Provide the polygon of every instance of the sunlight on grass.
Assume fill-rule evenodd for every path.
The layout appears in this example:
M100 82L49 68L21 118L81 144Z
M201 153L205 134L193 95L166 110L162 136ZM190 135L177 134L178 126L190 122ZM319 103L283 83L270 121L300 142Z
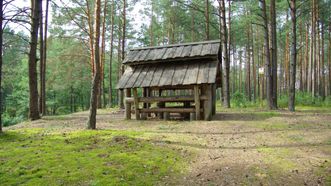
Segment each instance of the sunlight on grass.
M0 136L0 175L1 185L17 185L21 184L34 185L77 185L154 185L169 175L178 175L185 164L182 157L176 151L165 146L159 146L145 140L135 138L141 134L137 132L101 131L77 131L69 133L48 133L40 129L26 129L22 130L8 131L4 134Z

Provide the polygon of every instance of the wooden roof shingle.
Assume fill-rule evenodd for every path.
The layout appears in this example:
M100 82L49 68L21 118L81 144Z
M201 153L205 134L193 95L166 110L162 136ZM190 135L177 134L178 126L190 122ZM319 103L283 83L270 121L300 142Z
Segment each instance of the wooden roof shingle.
M122 64L131 65L141 64L148 63L170 62L179 61L183 61L195 59L216 58L218 54L218 50L220 46L220 41L219 40L215 41L210 41L190 43L185 43L181 44L171 45L152 47L137 48L129 50L127 55Z
M147 87L155 87L170 86L183 85L206 84L216 83L217 67L218 61L195 61L193 62L187 62L172 64L174 63L167 63L162 65L154 64L136 65L128 68L122 76L117 86L118 89L132 88Z

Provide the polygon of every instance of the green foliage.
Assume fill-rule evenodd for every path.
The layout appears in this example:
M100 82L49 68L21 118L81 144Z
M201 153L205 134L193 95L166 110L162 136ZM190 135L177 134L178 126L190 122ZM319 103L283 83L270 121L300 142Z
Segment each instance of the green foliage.
M247 107L247 101L245 95L242 93L237 91L237 92L234 93L231 98L231 103L234 107L243 108Z
M142 139L138 139L140 133L136 132L100 131L79 131L67 133L50 133L46 130L38 129L26 129L22 130L8 131L0 136L0 175L1 185L42 185L46 183L49 185L156 185L160 180L166 176L179 174L185 164L182 158L176 151L164 146L158 146Z

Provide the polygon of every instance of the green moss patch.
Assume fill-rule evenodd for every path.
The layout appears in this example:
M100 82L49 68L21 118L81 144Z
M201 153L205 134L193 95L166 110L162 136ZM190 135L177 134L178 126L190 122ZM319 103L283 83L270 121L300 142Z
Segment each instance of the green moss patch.
M32 185L132 185L154 185L165 178L172 175L174 176L179 174L182 167L185 167L185 162L178 152L166 146L160 146L139 138L140 133L136 132L123 132L106 130L102 131L79 131L64 133L49 133L41 129L27 129L23 130L8 131L0 136L0 175L1 185L17 185L21 184Z

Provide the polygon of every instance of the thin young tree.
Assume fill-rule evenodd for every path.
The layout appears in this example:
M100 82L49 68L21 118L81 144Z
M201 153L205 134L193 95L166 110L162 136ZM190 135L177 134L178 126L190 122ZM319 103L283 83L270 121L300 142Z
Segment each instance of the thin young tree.
M93 78L91 92L90 105L88 122L87 123L87 128L90 129L96 129L96 124L97 104L97 100L98 92L100 84L100 57L99 53L100 33L100 22L101 4L101 0L96 0L95 3L94 32L95 36L94 37L94 48L93 46L94 52L94 62L95 72Z
M3 0L0 0L0 31L0 134L2 131L2 111L3 113L2 106L3 102L2 97L2 69L3 59L2 55L3 45L3 14Z
M296 40L296 0L290 0L290 6L292 25L292 34L291 53L290 72L290 79L289 96L288 109L293 112L294 110L295 112L295 90L296 72L296 62L297 52L296 45L297 47Z
M30 41L29 62L29 98L30 96L29 103L29 117L31 120L35 120L40 119L40 117L38 105L38 90L37 85L38 87L37 76L37 50L38 36L38 32L40 21L40 6L42 2L42 0L31 0L31 8L32 6L31 16L32 20L31 21Z

